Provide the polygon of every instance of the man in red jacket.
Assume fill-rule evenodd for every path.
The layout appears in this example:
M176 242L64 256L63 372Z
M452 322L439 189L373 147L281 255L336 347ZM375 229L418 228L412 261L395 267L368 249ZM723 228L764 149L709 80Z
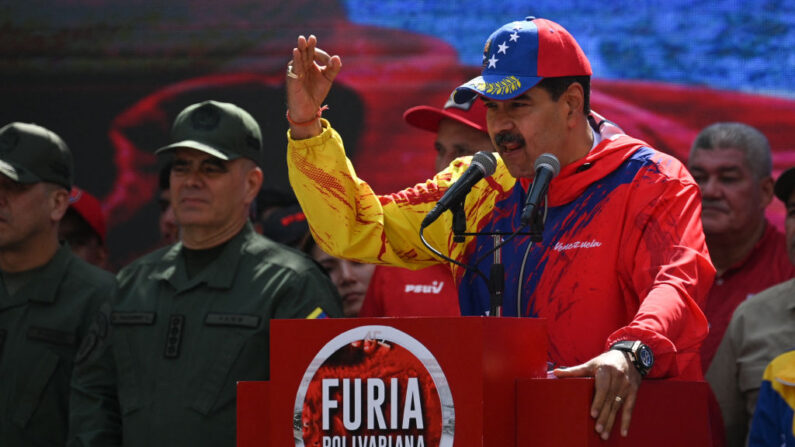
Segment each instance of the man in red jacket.
M536 161L544 152L555 155L563 169L549 184L541 243L533 243L523 235L502 246L502 260L506 269L504 315L545 317L549 323L549 361L565 367L554 370L558 377L594 376L595 393L590 410L598 433L606 440L621 409L621 435L626 435L642 377L701 379L699 349L708 327L700 306L714 275L700 222L701 207L697 185L680 162L623 133L618 127L589 110L590 64L574 38L558 24L547 20L530 18L506 24L490 35L485 47L482 75L459 87L458 103L479 96L486 104L488 132L499 155L494 174L473 184L463 206L467 232L512 232L523 229L522 216ZM357 177L345 155L341 137L321 116L323 102L341 66L341 58L316 50L317 38L300 36L287 75L289 135L287 156L290 180L320 246L334 256L417 268L441 262L419 237L418 228L425 227L424 240L458 263L450 267L457 279L462 314L483 315L489 311L489 293L481 272L492 267L491 238L472 238L456 244L450 234L452 219L449 212L427 226L422 224L429 211L467 169L471 159L459 159L429 181L388 196L376 196L365 182Z

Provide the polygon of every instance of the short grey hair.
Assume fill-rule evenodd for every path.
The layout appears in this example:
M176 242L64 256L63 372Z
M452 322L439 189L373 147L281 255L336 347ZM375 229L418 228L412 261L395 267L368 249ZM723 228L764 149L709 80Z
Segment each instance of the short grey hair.
M758 180L772 176L772 162L771 149L767 138L757 129L746 124L735 122L719 122L704 128L695 139L691 147L690 158L698 150L727 149L731 148L739 150L744 153L747 164Z

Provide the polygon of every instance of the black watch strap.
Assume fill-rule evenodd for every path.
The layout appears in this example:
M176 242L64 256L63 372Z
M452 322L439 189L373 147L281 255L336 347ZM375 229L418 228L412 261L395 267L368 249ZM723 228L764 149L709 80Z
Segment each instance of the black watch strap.
M611 350L618 350L627 353L631 362L642 376L646 376L653 365L654 361L654 357L650 348L646 345L639 341L626 340L617 342L610 347Z

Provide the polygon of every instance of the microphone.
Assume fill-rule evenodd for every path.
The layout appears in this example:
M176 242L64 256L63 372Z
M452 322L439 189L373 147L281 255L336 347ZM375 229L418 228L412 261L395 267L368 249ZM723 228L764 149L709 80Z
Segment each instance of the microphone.
M469 167L464 173L444 194L433 209L428 214L422 222L421 227L425 228L440 217L442 213L456 205L466 197L472 186L485 177L491 176L496 171L496 159L490 152L480 151L475 154L472 159Z
M534 165L536 172L535 177L530 188L521 217L521 225L528 225L547 192L549 184L554 177L560 173L560 161L553 155L548 153L544 153L537 158Z

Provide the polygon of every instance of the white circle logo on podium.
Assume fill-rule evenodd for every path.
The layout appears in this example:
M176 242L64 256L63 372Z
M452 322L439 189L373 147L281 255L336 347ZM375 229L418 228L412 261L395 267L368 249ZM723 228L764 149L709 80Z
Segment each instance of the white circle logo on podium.
M455 415L452 395L444 373L431 352L417 340L408 334L389 326L370 325L351 329L335 337L322 348L311 362L299 386L294 409L294 439L297 447L453 447Z

